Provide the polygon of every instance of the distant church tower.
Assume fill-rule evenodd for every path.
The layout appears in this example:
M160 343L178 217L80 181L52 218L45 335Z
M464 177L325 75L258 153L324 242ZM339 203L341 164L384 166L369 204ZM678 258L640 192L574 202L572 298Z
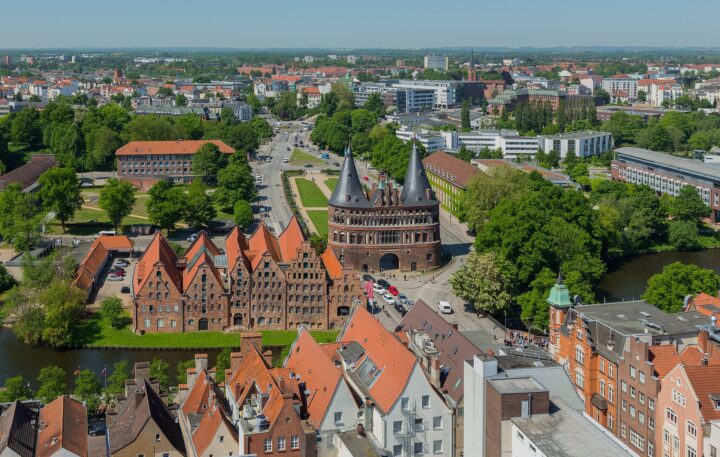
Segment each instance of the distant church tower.
M414 140L404 185L401 190L384 176L367 193L363 190L350 149L346 149L345 156L338 183L328 203L328 245L344 265L365 272L377 272L382 270L397 269L404 271L418 271L441 266L439 203L432 190Z
M477 76L475 68L474 57L474 51L475 50L471 51L471 58L470 63L468 68L468 72L467 81L470 82L476 82L477 80Z

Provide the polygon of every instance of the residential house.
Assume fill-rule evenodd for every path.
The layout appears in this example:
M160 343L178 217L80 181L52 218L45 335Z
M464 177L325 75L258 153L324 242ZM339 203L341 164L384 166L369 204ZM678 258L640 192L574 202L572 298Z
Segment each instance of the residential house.
M38 430L35 457L88 457L88 428L87 411L83 403L64 394L43 407L40 411L38 418Z
M381 447L395 456L439 455L450 456L454 454L453 410L447 405L441 393L432 384L415 355L403 343L387 330L363 306L357 306L337 339L343 345L337 350L347 380L355 395L365 400L365 405L358 419L365 430L373 435Z
M19 401L15 401L6 406L0 407L0 457L34 457L36 429L36 413L29 407Z

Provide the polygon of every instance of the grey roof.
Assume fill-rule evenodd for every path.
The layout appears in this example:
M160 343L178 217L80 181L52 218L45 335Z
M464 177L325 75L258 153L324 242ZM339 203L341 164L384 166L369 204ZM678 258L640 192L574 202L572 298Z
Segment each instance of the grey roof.
M524 377L529 376L533 378L548 390L551 397L559 397L573 409L580 411L584 410L584 401L579 397L572 381L567 374L563 366L543 361L544 366L540 367L509 369L504 371L507 376L514 377Z
M600 136L607 135L611 134L607 132L595 131L576 131L578 132L562 133L554 135L539 135L540 138L551 140L576 139L588 139Z
M380 457L384 455L367 435L359 435L356 430L349 431L338 433L338 436L344 445L345 450L353 457Z
M605 432L567 405L558 397L551 397L552 404L550 414L535 414L527 418L512 418L512 422L542 454L555 457L605 457L634 455L611 436L609 432Z
M488 381L499 393L506 394L538 392L544 392L548 390L532 377L518 377L516 378L492 378Z
M32 457L34 449L35 437L34 415L31 409L20 402L16 401L0 413L0 454L4 454L4 450L9 449L21 457Z
M408 167L403 188L400 196L400 200L404 206L423 206L437 202L433 193L414 139ZM430 199L428 199L427 194L428 189L430 192Z
M340 176L336 187L328 201L329 205L345 207L369 207L370 203L363 191L350 148L345 149L345 158L340 172Z
M690 172L710 180L720 180L720 168L706 164L701 161L676 157L667 153L657 152L645 149L633 147L622 147L615 150L616 154L620 154L626 158L632 159L636 159L671 168L681 172ZM622 160L622 157L616 156L617 160Z

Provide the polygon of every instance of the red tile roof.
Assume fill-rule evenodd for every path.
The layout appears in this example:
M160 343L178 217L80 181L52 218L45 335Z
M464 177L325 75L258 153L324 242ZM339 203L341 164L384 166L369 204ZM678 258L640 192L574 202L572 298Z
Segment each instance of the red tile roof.
M706 293L702 292L693 298L693 299L689 304L687 311L696 311L708 317L715 313L720 313L720 298L712 296Z
M88 431L87 413L85 407L81 402L64 395L51 402L40 411L39 418L39 428L36 452L36 457L49 457L63 449L81 457L87 457Z
M684 367L685 372L698 400L700 410L705 423L720 419L720 410L716 409L711 395L717 398L720 394L720 365L712 366L688 366Z
M648 347L649 355L649 360L653 365L658 377L662 379L676 366L681 363L687 366L701 366L703 359L708 359L708 363L712 365L720 364L719 362L707 357L701 352L697 346L687 346L679 353L677 353L675 345L667 344L669 345L657 345Z
M245 259L244 252L248 250L248 244L244 234L237 225L235 226L229 235L226 237L225 248L227 259L228 269L237 264L239 258Z
M364 307L358 306L354 310L340 338L344 342L358 342L365 350L365 356L370 358L380 372L376 380L368 389L369 393L380 409L385 412L389 411L397 401L403 391L416 364L417 360L410 350L408 349L376 320Z
M135 293L141 290L151 274L156 264L162 264L165 270L178 291L182 291L182 278L180 270L177 267L177 256L164 237L157 231L153 239L138 262L134 270L133 277L133 284Z
M208 407L201 419L196 430L192 435L192 439L198 456L202 456L211 444L221 426L224 427L228 434L233 438L236 443L238 442L238 434L237 430L231 423L221 409L217 405L213 404Z
M342 266L339 260L333 251L328 247L322 255L321 254L321 259L324 265L327 272L331 279L340 279L342 276Z
M214 245L205 231L201 231L196 239L185 254L185 258L187 263L187 267L183 272L183 281L184 287L188 287L195 276L200 267L204 265L209 265L211 270L216 277L217 281L222 285L222 280L217 269L214 264L214 256L221 254L219 249Z
M315 428L319 428L327 412L328 408L342 378L342 370L336 366L328 355L305 328L301 328L297 338L291 349L285 368L289 368L300 376L306 383L306 388L310 392L307 399L309 418Z
M296 259L298 250L302 247L302 244L305 240L305 236L300 226L296 216L292 216L292 217L284 231L280 235L277 240L281 261L286 262Z
M479 169L471 164L442 151L437 151L423 159L423 164L428 172L432 173L462 188L466 188L469 181L472 177L480 173Z
M220 152L230 154L235 153L234 149L229 146L221 140L181 140L179 141L133 141L125 145L116 151L116 155L124 156L133 155L156 154L195 154L201 147L207 143L212 143L219 147Z
M257 266L266 252L270 254L273 259L277 261L281 260L280 251L277 240L271 233L265 223L261 221L257 229L250 237L248 241L249 252L255 253L251 261L253 271Z

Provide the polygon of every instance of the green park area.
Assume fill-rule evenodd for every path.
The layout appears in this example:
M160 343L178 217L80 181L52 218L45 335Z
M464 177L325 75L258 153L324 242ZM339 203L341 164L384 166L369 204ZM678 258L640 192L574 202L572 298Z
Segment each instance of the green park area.
M294 149L290 158L290 162L294 164L300 164L300 165L309 163L312 164L320 163L324 163L322 159L312 154L306 152L299 149Z
M304 178L299 178L295 180L302 204L306 208L312 208L327 207L327 199L318 186L313 182Z
M317 228L318 234L325 238L327 237L328 229L328 210L308 210L307 213L313 224Z
M325 183L330 190L334 192L338 182L338 178L327 178L325 181Z

